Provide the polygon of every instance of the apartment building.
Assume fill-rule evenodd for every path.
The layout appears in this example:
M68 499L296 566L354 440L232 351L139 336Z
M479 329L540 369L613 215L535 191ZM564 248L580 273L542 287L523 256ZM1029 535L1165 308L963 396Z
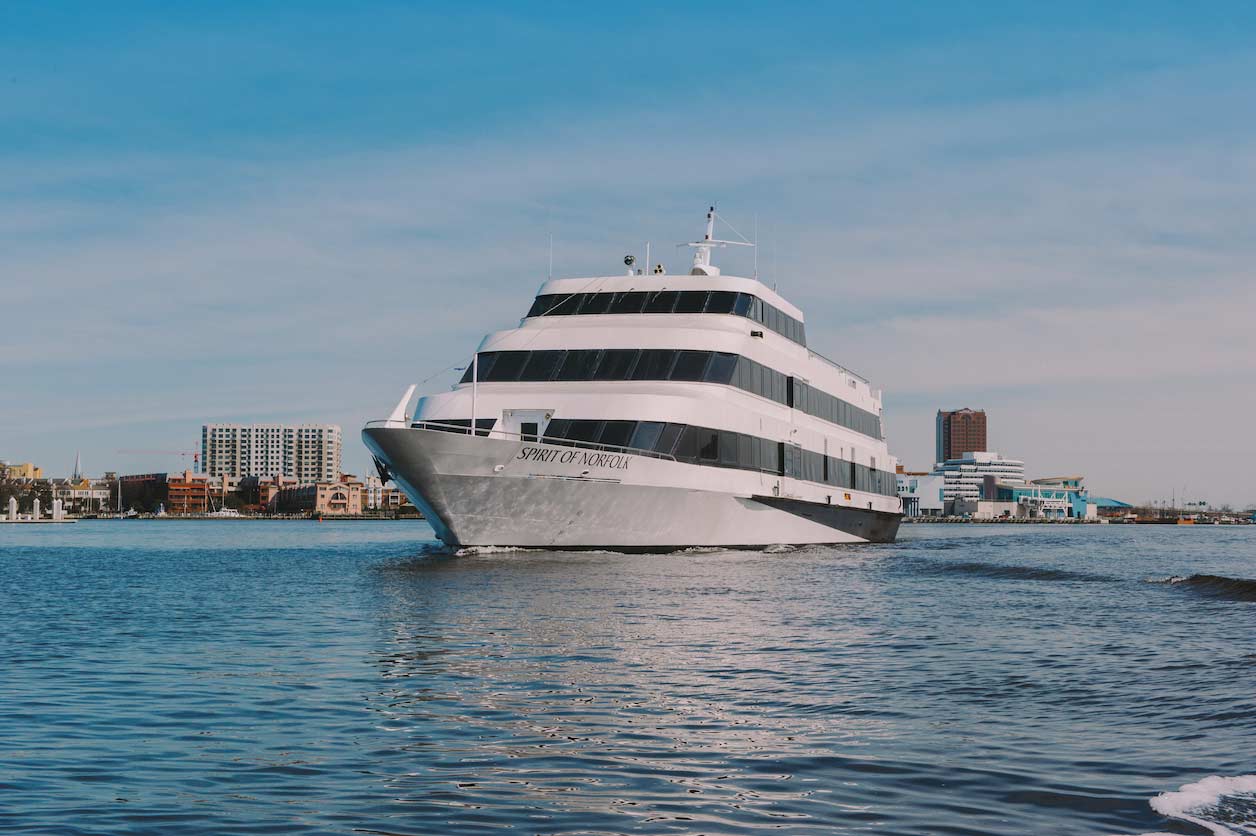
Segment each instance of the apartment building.
M249 477L269 478L275 476L293 477L300 483L333 482L340 478L342 449L341 428L336 424L207 424L202 426L202 471L210 476Z

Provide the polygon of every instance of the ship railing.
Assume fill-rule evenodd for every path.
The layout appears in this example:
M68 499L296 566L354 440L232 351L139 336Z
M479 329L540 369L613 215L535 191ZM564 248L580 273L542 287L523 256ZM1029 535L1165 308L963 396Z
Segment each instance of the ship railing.
M834 367L850 377L862 382L870 387L871 385L869 380L816 351L812 349L808 348L810 355Z
M600 452L609 452L627 454L672 461L677 461L673 455L652 450L627 446L548 437L538 433L527 434L506 430L477 428L477 436L499 438L557 446L572 447ZM409 427L415 429L427 429L466 435L472 434L470 425L456 424L434 421L419 421L410 423ZM367 427L398 426L394 421L379 420L367 422Z

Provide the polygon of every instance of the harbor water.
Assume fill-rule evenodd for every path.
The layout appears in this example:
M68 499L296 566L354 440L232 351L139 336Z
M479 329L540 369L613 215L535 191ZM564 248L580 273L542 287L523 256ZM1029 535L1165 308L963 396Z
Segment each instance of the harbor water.
M65 526L0 526L0 832L74 834L618 834L1101 834L1256 833L1256 528L1093 526L906 526L897 545L644 555L492 551L455 555L442 551L422 522L98 521Z

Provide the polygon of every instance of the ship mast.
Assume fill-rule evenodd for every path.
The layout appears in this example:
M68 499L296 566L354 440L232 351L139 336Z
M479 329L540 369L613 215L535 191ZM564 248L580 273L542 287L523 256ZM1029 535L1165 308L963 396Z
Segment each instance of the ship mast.
M707 275L712 276L721 274L719 268L711 265L711 250L716 247L737 246L744 246L755 247L753 243L745 240L739 241L723 240L714 238L714 229L716 214L714 206L710 206L707 214L705 234L702 240L679 245L695 249L690 275Z

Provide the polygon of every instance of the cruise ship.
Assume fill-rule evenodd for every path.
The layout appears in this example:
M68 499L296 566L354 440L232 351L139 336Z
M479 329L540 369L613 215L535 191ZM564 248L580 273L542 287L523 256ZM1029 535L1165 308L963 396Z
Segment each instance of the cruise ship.
M547 280L517 327L486 335L452 390L420 397L411 412L412 385L387 419L367 423L362 436L385 480L391 477L425 515L442 541L453 547L496 546L665 552L692 547L762 548L767 546L894 541L902 515L892 458L884 436L881 392L862 377L808 348L803 312L756 278L725 276L712 262L712 249L749 242L716 239L713 207L687 274L671 274L626 255L621 275Z

